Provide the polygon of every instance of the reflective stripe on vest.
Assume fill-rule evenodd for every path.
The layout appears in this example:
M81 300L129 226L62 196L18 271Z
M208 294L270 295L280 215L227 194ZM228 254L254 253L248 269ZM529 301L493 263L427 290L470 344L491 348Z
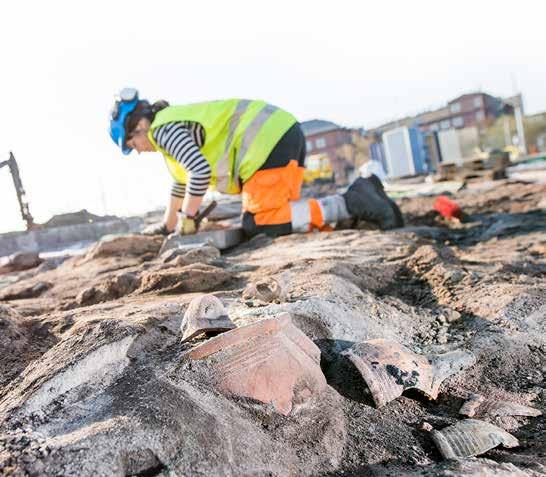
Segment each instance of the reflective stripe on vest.
M216 174L216 189L221 192L229 192L230 186L230 159L229 154L234 138L235 132L238 126L242 116L247 109L251 102L250 100L241 100L237 105L236 109L229 121L228 128L228 135L223 154L217 165ZM239 161L235 168L237 172L240 165Z
M310 231L311 216L311 212L309 202L308 200L301 200L297 201L290 202L291 210L291 220L292 228L293 232L297 232L302 233Z
M236 193L240 192L239 173L241 165L246 157L248 151L255 139L257 135L265 123L278 108L272 105L266 104L252 120L243 133L240 149L237 152L232 174L229 173L230 162L229 159L229 153L234 137L236 131L242 116L250 104L249 100L241 100L238 104L236 110L231 119L229 125L228 138L225 151L217 166L217 174L216 189L221 192L232 193Z
M252 121L245 131L242 142L235 165L235 170L238 174L240 166L247 153L249 148L252 144L258 133L264 124L278 108L272 105L267 104Z

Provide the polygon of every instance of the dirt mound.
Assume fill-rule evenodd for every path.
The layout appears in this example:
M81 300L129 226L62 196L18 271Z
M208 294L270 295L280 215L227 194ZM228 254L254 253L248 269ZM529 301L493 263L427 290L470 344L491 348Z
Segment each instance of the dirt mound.
M41 226L45 227L49 227L47 228L82 224L97 222L101 222L119 219L115 216L101 216L90 213L85 209L75 212L55 215Z

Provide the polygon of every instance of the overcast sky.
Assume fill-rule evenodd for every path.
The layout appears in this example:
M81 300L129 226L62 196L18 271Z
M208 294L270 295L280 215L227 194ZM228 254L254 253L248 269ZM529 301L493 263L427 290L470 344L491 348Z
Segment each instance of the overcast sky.
M32 212L38 221L45 221L53 214L86 208L95 214L132 214L163 205L169 197L170 177L158 154L122 156L107 134L108 116L115 92L125 85L139 88L141 96L154 100L161 98L177 103L232 97L262 98L294 113L301 120L324 117L348 126L372 127L384 121L437 106L462 93L480 89L494 95L513 95L514 85L524 93L526 113L546 110L546 55L544 35L545 3L537 1L382 1L205 1L134 1L85 2L49 0L1 3L0 154L12 149L18 161ZM9 172L4 168L0 172L0 231L23 229Z

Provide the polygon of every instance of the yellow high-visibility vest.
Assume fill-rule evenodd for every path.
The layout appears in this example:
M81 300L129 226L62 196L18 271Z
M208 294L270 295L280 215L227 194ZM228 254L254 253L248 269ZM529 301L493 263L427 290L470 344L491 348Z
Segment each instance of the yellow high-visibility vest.
M157 144L153 136L154 130L167 123L187 121L198 122L205 129L205 144L199 149L211 167L212 175L210 187L224 193L236 194L241 192L241 182L246 182L263 164L275 146L289 128L297 122L294 116L283 110L259 100L230 99L177 106L170 106L157 113L148 133L148 137L156 149L164 155L168 169L175 180L186 185L188 177L187 171L164 149Z

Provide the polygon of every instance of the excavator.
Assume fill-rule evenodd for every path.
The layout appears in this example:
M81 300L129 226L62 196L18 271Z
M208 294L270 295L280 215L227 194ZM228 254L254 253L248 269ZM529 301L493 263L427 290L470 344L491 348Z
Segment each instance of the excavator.
M5 166L9 168L11 173L19 204L22 217L27 225L27 230L33 229L35 225L34 220L29 210L29 206L26 200L26 194L21 181L19 170L16 160L12 152L9 152L9 159L0 162L0 170Z

